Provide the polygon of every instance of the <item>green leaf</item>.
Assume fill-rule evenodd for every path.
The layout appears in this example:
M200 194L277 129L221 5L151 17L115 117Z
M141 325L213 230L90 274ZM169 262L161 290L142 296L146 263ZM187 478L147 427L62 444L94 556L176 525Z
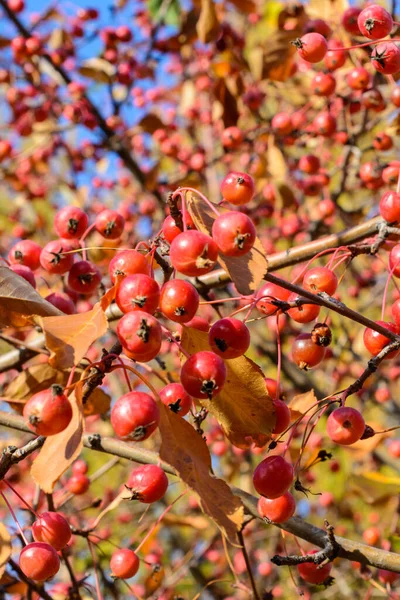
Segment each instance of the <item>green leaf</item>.
M168 0L148 0L148 7L150 14L152 18L155 22L163 21L166 25L177 26L180 24L181 16L181 8L178 0L171 0L165 12L163 5Z

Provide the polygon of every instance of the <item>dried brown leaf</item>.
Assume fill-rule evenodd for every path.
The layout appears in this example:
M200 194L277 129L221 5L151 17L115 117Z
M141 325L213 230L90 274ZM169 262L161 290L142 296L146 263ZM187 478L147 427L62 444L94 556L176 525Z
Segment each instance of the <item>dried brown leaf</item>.
M138 124L143 130L149 133L154 133L158 129L166 127L163 122L157 115L153 113L149 113L140 120Z
M3 523L0 523L0 577L2 576L5 570L12 551L11 537L6 527Z
M65 385L66 381L68 377L68 373L57 370L48 364L39 363L23 370L8 386L4 395L4 399L8 401L15 411L22 413L23 406L33 394L49 388L53 384Z
M104 59L99 57L94 57L96 58L91 58L84 61L79 68L78 71L82 76L92 79L97 82L104 83L109 83L114 76L116 71L115 66L108 61Z
M69 398L72 406L73 415L71 421L66 429L57 434L47 438L39 454L32 464L31 473L34 480L45 493L52 493L57 482L63 474L80 454L83 446L82 438L84 430L84 423L82 401L82 384L78 383L74 391Z
M225 127L236 125L239 117L239 113L235 96L231 92L227 86L226 81L221 78L217 80L214 90L214 95L217 101L219 101L223 107L222 118Z
M64 314L39 295L33 287L28 282L6 266L0 266L0 327L20 327L33 323L32 317L35 315L46 317L52 315L56 316Z
M111 402L111 398L101 387L96 387L89 397L84 406L84 413L85 417L98 414L104 414L108 412L110 408Z
M242 527L244 512L244 508L239 498L235 497L227 483L211 474L211 457L205 441L193 428L188 422L177 415L160 403L160 422L159 426L162 440L160 451L160 458L175 468L181 480L198 495L200 504L203 511L212 518L222 532L233 544L237 543L237 531Z
M229 0L229 2L235 6L241 13L249 14L256 11L256 3L252 0Z
M263 246L257 237L255 243L250 252L243 256L239 257L231 257L220 255L218 261L225 269L229 274L239 293L246 295L250 295L257 290L268 270L268 263ZM210 235L215 215L199 196L187 192L186 197L188 209L198 229ZM228 212L229 209L218 207L219 213Z
M314 390L311 390L305 393L298 395L294 396L288 404L291 414L292 421L299 418L303 415L313 406L318 402L318 400L315 395Z
M214 0L201 0L201 9L199 18L196 26L196 30L200 41L206 43L215 40L220 29L220 26L216 12Z
M264 376L260 368L249 358L243 356L236 359L225 361L227 372L227 378L221 392L210 400L198 400L217 419L225 434L234 445L241 448L247 448L254 444L259 447L263 447L268 441L275 424L275 414L272 401L266 389ZM183 327L181 346L190 354L205 350L211 350L208 341L208 334L192 328ZM182 354L181 358L184 363L185 358Z

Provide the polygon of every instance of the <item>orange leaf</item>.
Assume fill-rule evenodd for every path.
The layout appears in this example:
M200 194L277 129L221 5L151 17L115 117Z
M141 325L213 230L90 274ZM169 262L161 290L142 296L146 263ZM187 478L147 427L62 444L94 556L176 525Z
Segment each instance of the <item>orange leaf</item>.
M201 0L201 12L196 27L196 29L200 42L207 43L216 39L220 26L216 12L215 6L213 0Z
M110 304L115 295L115 287L114 285L100 301L96 303L92 310L85 313L61 316L62 317L49 317L40 319L42 328L45 335L46 343L46 347L52 352L48 363L55 368L64 369L77 365L85 355L90 346L103 335L104 335L108 328L108 324L105 311Z
M315 395L314 390L311 390L305 393L298 395L294 396L288 404L291 414L291 418L293 421L296 420L306 413L311 407L317 404L318 400ZM309 415L311 416L312 412L310 411Z
M232 492L227 483L211 474L211 457L205 441L186 420L177 415L160 403L160 422L159 426L162 440L160 451L160 458L175 468L181 480L198 495L202 510L213 519L222 532L233 544L237 543L237 533L243 523L244 509L242 503Z
M260 368L251 360L244 356L236 359L225 361L227 372L226 381L220 393L211 400L202 399L198 401L217 419L223 429L225 434L234 445L241 448L248 448L253 443L262 448L268 441L275 423L275 413L272 400L268 394L265 384L264 376ZM192 328L183 327L181 345L189 354L210 349L208 342L208 334ZM181 359L186 360L182 354Z
M6 266L0 265L0 327L20 327L34 322L32 318L35 315L46 317L50 315L62 315L63 313L39 295L37 291L23 278L18 275Z
M57 434L47 438L39 454L32 464L31 473L34 480L45 493L52 493L57 482L63 474L80 454L83 446L82 438L84 430L84 423L82 401L82 383L78 383L73 394L69 398L71 402L73 413L71 421L66 429Z
M0 577L2 576L5 570L12 551L11 537L7 529L3 523L0 523Z
M247 295L251 295L259 286L268 270L268 263L263 246L257 237L255 243L250 252L243 256L239 257L230 257L223 255L219 255L218 262L226 269L240 294ZM191 193L186 193L187 207L198 229L210 235L215 216L210 207L208 207L200 197ZM229 212L229 209L218 207L219 213Z

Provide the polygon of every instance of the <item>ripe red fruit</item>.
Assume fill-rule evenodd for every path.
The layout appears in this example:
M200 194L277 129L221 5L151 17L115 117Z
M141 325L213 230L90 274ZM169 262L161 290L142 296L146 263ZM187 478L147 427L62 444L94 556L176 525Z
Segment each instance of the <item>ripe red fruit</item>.
M369 545L373 546L377 545L380 541L381 537L381 532L379 528L373 526L366 529L365 529L362 535L364 542L368 544Z
M54 292L45 297L45 299L58 309L66 314L75 314L76 310L75 309L75 304L68 295L62 292Z
M147 362L156 357L161 348L162 336L161 325L155 317L141 310L137 310L125 314L119 321L117 328L117 334L125 353L131 358L140 362Z
M18 275L23 278L34 288L36 288L36 284L35 277L31 269L30 268L23 265L18 264L10 265L10 269Z
M342 445L351 445L360 439L364 432L365 428L365 422L360 412L353 408L344 406L336 409L329 415L327 422L327 432L329 437L336 443Z
M379 205L379 210L381 217L390 223L400 221L400 193L393 191L388 191L383 194L380 200Z
M330 575L332 564L330 563L320 566L314 563L303 563L296 566L300 577L306 582L318 585L323 583ZM317 553L317 550L313 550L308 554L313 554Z
M399 326L400 328L400 299L399 297L393 304L391 308L391 312L393 320L398 328Z
M382 334L370 328L365 328L363 339L366 349L374 356L378 355L384 347L390 344L391 340ZM396 323L386 322L378 320L376 323L385 327L394 333L398 335L398 329ZM399 350L394 350L388 354L385 358L388 359L393 358L399 354Z
M397 580L399 578L399 574L394 572L383 569L379 569L378 572L378 578L382 583L387 584L393 585Z
M291 419L291 415L290 410L286 404L282 400L278 399L274 399L273 402L276 418L275 426L272 432L273 434L277 435L281 433L286 430L290 423Z
M92 263L84 259L73 264L68 274L67 284L70 289L78 293L85 295L92 295L98 288L101 282L101 274L98 268Z
M391 95L391 100L393 104L397 107L400 107L400 87L397 86L393 88Z
M294 473L293 466L281 456L269 456L258 464L253 474L253 484L257 492L261 495L267 498L274 499L283 495L293 483Z
M60 567L60 559L55 549L50 544L39 542L34 542L26 545L21 551L19 559L19 566L25 576L37 582L44 582L56 575Z
M259 498L257 506L258 513L262 518L266 518L275 523L283 523L293 516L296 508L296 503L292 494L287 491L283 495L273 499L262 497Z
M386 37L391 31L393 27L393 20L389 12L381 6L374 4L376 5L371 5L362 10L358 17L357 21L360 32L366 37L374 40Z
M326 267L316 267L308 270L303 277L303 287L307 290L315 294L324 292L332 296L336 291L338 283L338 279L333 271Z
M118 275L123 276L132 275L140 273L150 275L150 264L144 255L135 250L125 250L116 254L110 262L109 267L109 272L112 283L115 283L116 278Z
M313 122L313 127L316 134L321 135L325 137L328 137L332 135L336 132L337 123L335 118L330 112L324 111L317 115Z
M306 323L310 322L318 317L320 310L320 306L312 304L303 304L299 306L289 309L286 313L295 321L301 323ZM296 301L300 297L295 293L291 293L288 299L288 302L292 302Z
M117 550L112 554L110 562L111 572L111 576L114 578L128 579L135 576L139 569L140 563L139 559L133 550L122 548Z
M16 13L22 12L25 8L25 4L24 0L8 0L7 4L10 10Z
M152 397L146 392L130 392L122 396L117 400L112 409L110 418L113 429L118 437L125 440L136 441L142 441L148 438L157 428L160 417L158 406Z
M172 279L164 284L161 290L159 305L160 309L164 316L177 323L187 323L192 320L196 313L199 305L199 295L196 289L190 282L179 279Z
M125 277L120 283L117 289L115 299L116 303L123 313L140 310L153 314L158 307L160 295L160 291L158 283L152 278L147 275L141 273Z
M59 237L67 239L80 238L86 230L88 226L88 216L82 210L77 207L71 206L67 206L57 212L54 222L55 229Z
M236 126L226 127L222 133L221 137L221 141L224 147L230 149L234 149L240 147L243 141L244 137L242 131Z
M392 249L390 252L389 257L389 265L391 271L392 269L394 277L400 277L400 244L396 244Z
M55 384L49 389L41 391L33 395L28 402L24 405L23 415L30 429L38 435L48 436L57 434L64 430L68 425L72 418L72 408L68 398L64 395L62 387Z
M342 67L346 61L347 55L346 51L339 49L343 47L342 43L338 40L333 40L328 41L328 51L324 58L324 63L326 68L332 71L336 70Z
M278 384L276 380L271 378L266 377L268 378L265 378L265 382L268 394L273 398L277 397L277 395L282 396L283 394L283 389L281 384L279 384L279 388L278 389Z
M212 229L212 236L217 245L220 252L228 256L241 256L247 254L253 246L256 238L256 230L254 224L248 216L240 212L231 211L221 215L213 222Z
M366 90L370 85L371 77L368 71L363 67L358 67L351 70L347 75L346 80L350 88L354 90Z
M181 382L188 394L196 398L201 398L208 399L220 392L225 382L227 373L225 365L222 359L216 353L209 351L201 351L192 355L184 364L181 370Z
M122 234L124 229L125 223L125 218L116 211L110 209L106 209L98 214L95 220L95 228L104 238L111 239L118 239Z
M256 298L260 298L259 299L256 304L256 308L261 312L269 316L275 314L279 313L279 309L271 300L277 299L282 301L287 302L291 292L273 283L267 283L261 287L257 294Z
M165 473L159 465L142 465L136 468L132 471L126 486L132 490L132 499L136 499L141 502L150 504L159 500L163 497L167 490L168 486L168 479Z
M300 38L296 39L293 43L298 50L299 55L305 60L312 63L317 63L323 59L328 50L327 40L319 33L312 32L306 34Z
M391 149L393 146L393 141L392 137L384 133L380 133L375 136L375 137L372 143L373 147L378 150L385 151Z
M88 471L88 466L87 462L81 459L76 460L72 465L72 470L73 474L86 474Z
M75 495L81 495L85 493L89 488L90 484L90 480L85 474L81 473L75 473L67 480L66 486L69 492Z
M160 390L159 394L161 401L173 411L183 417L189 412L192 406L193 400L180 383L170 383Z
M60 550L66 546L70 540L71 536L71 529L66 519L59 513L50 511L42 513L32 525L32 534L35 541L40 542L45 542L49 544L57 550Z
M311 83L311 88L314 93L318 96L324 97L328 97L333 94L336 88L336 81L335 77L331 74L327 73L317 73L314 77Z
M20 264L29 267L33 271L40 267L40 255L42 248L36 243L30 240L22 240L14 245L9 252L7 257L10 264Z
M287 135L291 133L294 129L294 125L292 120L292 116L288 113L284 112L280 112L275 114L271 121L271 127L274 132L278 135Z
M235 318L224 318L219 320L210 328L208 338L211 349L216 354L225 359L233 359L243 355L248 349L250 345L250 333L245 323Z
M42 250L40 256L40 263L43 269L52 274L65 274L71 269L74 262L74 253L64 253L71 248L64 246L61 240L53 240L46 244Z
M315 344L312 339L311 334L307 333L302 333L294 341L292 347L292 360L302 369L307 370L319 364L325 356L326 348Z
M165 239L170 243L183 231L176 225L175 219L169 214L164 221L162 227L162 231ZM196 229L195 225L192 218L188 212L186 214L186 228L189 230Z
M362 9L358 7L350 7L346 9L342 15L342 25L347 32L354 35L360 35L360 32L358 24L358 17L360 14Z
M174 268L179 272L190 277L196 277L207 273L212 270L217 260L218 254L218 246L211 237L197 230L191 230L179 234L173 241L170 247L170 261Z
M382 172L382 168L378 163L374 162L367 162L362 164L360 168L359 173L360 178L364 184L368 189L377 189L383 185Z
M320 168L321 164L320 165L320 160L317 156L310 154L302 156L299 160L298 168L303 172L311 175L317 173Z
M394 42L382 42L373 49L371 56L371 62L375 69L380 72L386 74L396 74L400 69L400 49Z
M252 177L245 173L235 171L226 175L221 184L221 194L225 200L236 206L245 204L251 201L254 195L255 189L254 181Z

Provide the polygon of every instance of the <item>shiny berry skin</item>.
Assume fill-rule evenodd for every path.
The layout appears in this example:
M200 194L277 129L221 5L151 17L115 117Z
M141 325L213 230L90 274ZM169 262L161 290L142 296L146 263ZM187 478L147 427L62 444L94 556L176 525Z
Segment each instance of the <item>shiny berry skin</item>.
M110 239L118 239L122 234L124 230L125 222L124 217L117 212L110 209L106 209L98 214L95 220L95 228L97 232L105 238Z
M363 67L358 67L351 70L347 75L346 80L350 88L354 90L366 90L370 85L371 81L371 77L368 71Z
M169 214L164 221L162 227L162 231L165 239L170 243L183 231L176 225L175 219ZM196 228L192 218L188 212L186 214L186 229L191 230Z
M211 350L224 359L233 359L243 355L248 349L250 345L250 333L246 325L238 319L232 318L223 318L216 322L209 331L209 343Z
M318 96L324 97L328 97L332 95L336 88L336 80L334 76L328 73L317 73L314 77L311 83L311 91Z
M98 268L92 263L84 259L73 264L68 274L67 284L70 289L78 293L85 295L91 295L99 288L101 281L101 274Z
M328 70L334 71L342 67L346 61L347 55L346 51L339 49L343 47L342 43L338 40L330 40L328 43L328 51L324 58L324 62L325 66Z
M325 137L329 137L336 132L337 123L335 117L328 112L327 111L323 111L314 119L313 123L313 127L317 135L321 135Z
M390 269L395 277L400 277L400 244L396 244L391 250L389 256L389 265Z
M394 222L400 221L400 193L393 191L388 191L383 194L380 200L379 205L379 210L381 217L389 223Z
M282 400L278 399L274 399L273 402L276 418L275 426L272 432L274 435L278 435L285 431L289 425L291 420L291 415L290 410L286 404Z
M201 351L191 355L184 364L181 370L181 382L187 393L193 397L198 398L210 399L221 391L225 382L227 373L225 365L222 359L216 353L209 351Z
M69 247L65 247L61 240L54 240L47 243L42 250L40 256L40 263L43 269L44 269L51 274L64 274L71 270L74 263L74 253L63 253L69 251Z
M391 340L385 336L378 332L370 328L366 328L364 332L363 341L366 348L373 356L377 356L383 349L386 345L390 344ZM386 322L379 320L376 323L388 329L394 333L398 335L398 328L396 324L391 322ZM385 358L388 359L393 358L399 354L399 350L394 350L388 354Z
M287 491L283 495L273 499L262 497L259 498L257 508L259 514L261 518L266 518L275 523L283 523L293 516L296 508L296 503L292 494Z
M35 277L31 269L30 268L23 265L18 264L14 264L10 266L10 269L15 273L26 280L33 288L36 288L36 282Z
M393 303L393 304L391 308L391 312L393 320L398 328L400 328L400 298Z
M301 171L310 175L315 174L319 171L321 165L320 160L317 156L310 154L302 156L299 160L298 167Z
M73 474L86 474L88 471L88 466L87 462L81 459L77 459L72 465L72 470Z
M377 189L383 185L382 173L382 169L377 162L367 162L362 164L360 168L359 173L360 178L364 184L368 189Z
M378 572L378 577L379 581L386 585L387 584L393 585L397 580L399 578L399 574L394 572L383 569L379 569Z
M338 283L338 279L333 271L326 267L316 267L308 270L303 277L303 287L307 290L315 294L324 292L332 296L336 291Z
M213 222L212 229L212 236L217 245L220 252L228 256L241 256L247 254L253 246L256 238L256 230L254 225L250 218L243 213L232 211L221 215Z
M142 441L146 439L157 429L160 417L158 406L152 397L147 393L134 391L121 396L115 403L111 411L110 422L117 436L123 440L134 441Z
M278 135L285 135L289 134L293 131L294 127L292 120L291 114L285 112L281 112L275 114L271 121L271 127L274 133Z
M400 71L400 49L394 42L383 42L374 47L371 56L371 60L372 64L376 70L384 74L394 74Z
M172 279L164 284L161 290L159 305L160 309L164 316L177 323L187 323L192 320L196 313L199 305L199 295L196 289L190 282L179 279Z
M75 495L81 495L85 493L89 489L90 485L90 480L85 474L81 473L75 473L67 480L66 486L69 492Z
M308 323L312 321L318 317L320 310L320 306L311 304L303 304L299 306L289 309L286 313L295 321L301 323ZM296 293L292 293L288 298L288 302L292 302L296 301L299 297Z
M42 248L36 243L30 240L22 240L14 245L9 252L7 257L10 264L20 264L28 267L34 272L40 265L40 255Z
M336 409L330 414L327 420L327 433L331 440L340 445L351 445L360 439L364 432L365 428L365 422L360 412L350 407L343 406Z
M161 325L155 317L141 310L128 312L119 320L117 328L117 334L126 355L140 362L147 362L156 357L160 350L162 339L162 334Z
M80 238L88 227L88 216L82 210L77 207L71 206L67 206L58 211L55 217L54 224L55 230L59 237L69 239Z
M292 347L292 359L297 365L301 369L307 370L316 366L323 360L326 350L324 347L316 345L312 340L311 335L312 334L304 333L298 336L294 341Z
M270 397L274 398L278 396L282 396L283 394L283 389L281 384L278 385L277 381L274 379L270 378L266 377L268 378L265 378L265 383L267 390L268 393Z
M23 414L24 418L30 429L38 435L49 436L59 433L67 427L72 418L72 408L69 400L64 394L61 386L55 384L49 389L41 391L33 395L24 407Z
M153 314L158 307L160 295L160 289L158 283L152 278L144 274L136 274L124 278L120 283L117 289L115 299L116 303L122 312L125 313L132 311L139 310Z
M291 292L273 283L266 283L257 293L257 298L261 298L257 302L256 307L259 311L269 316L275 314L279 313L279 309L277 305L273 304L271 300L275 299L287 302Z
M148 504L158 501L163 497L167 490L168 486L168 479L165 473L159 465L142 465L136 468L132 471L126 486L132 490L132 498Z
M300 576L303 580L309 583L318 585L323 583L330 575L332 565L333 564L329 563L319 568L319 565L312 563L303 563L296 566ZM308 554L315 554L318 550L313 550Z
M36 521L32 524L32 534L35 541L48 543L57 550L60 550L66 546L70 540L71 536L71 530L67 521L60 513L48 511L40 514Z
M396 107L400 107L400 87L398 86L397 86L393 88L391 95L391 101Z
M159 394L161 401L173 411L183 417L189 412L193 404L193 400L180 383L170 383L160 390Z
M224 147L228 149L234 149L240 147L243 141L244 137L242 131L236 126L226 127L222 133L221 137L221 141Z
M378 150L385 151L391 149L393 146L393 141L392 137L384 133L380 133L375 136L375 137L372 143L373 147Z
M225 200L236 206L246 204L252 200L255 192L255 187L253 178L248 174L240 172L230 172L223 180L221 184L221 194Z
M360 35L360 30L358 24L358 17L361 12L361 8L357 7L350 7L343 12L341 21L342 25L347 32L354 35Z
M56 550L49 544L41 542L32 542L34 543L27 544L21 551L19 559L19 567L26 577L34 581L42 583L55 576L59 570L60 566L60 560Z
M367 38L375 40L386 37L391 31L393 27L393 20L389 12L381 6L374 4L376 5L371 5L362 10L358 17L357 21L360 32Z
M140 273L150 275L150 264L144 255L135 250L124 250L117 253L111 260L109 264L109 272L112 283L115 283L117 275L126 276Z
M62 292L54 292L45 297L45 300L49 302L58 309L66 314L76 314L75 304L68 295Z
M283 495L293 483L294 475L294 470L292 465L280 456L269 456L258 464L253 474L253 486L260 495L270 499L274 499Z
M211 271L216 263L218 255L218 246L211 237L197 230L191 230L179 234L173 241L170 247L170 260L173 267L179 272L190 277L196 277Z
M128 579L135 576L139 569L140 565L139 559L133 550L122 548L117 550L112 554L110 562L111 574L112 578Z
M328 51L328 47L326 39L320 33L308 33L295 41L294 44L298 50L298 54L305 60L311 63L316 63L322 60Z

